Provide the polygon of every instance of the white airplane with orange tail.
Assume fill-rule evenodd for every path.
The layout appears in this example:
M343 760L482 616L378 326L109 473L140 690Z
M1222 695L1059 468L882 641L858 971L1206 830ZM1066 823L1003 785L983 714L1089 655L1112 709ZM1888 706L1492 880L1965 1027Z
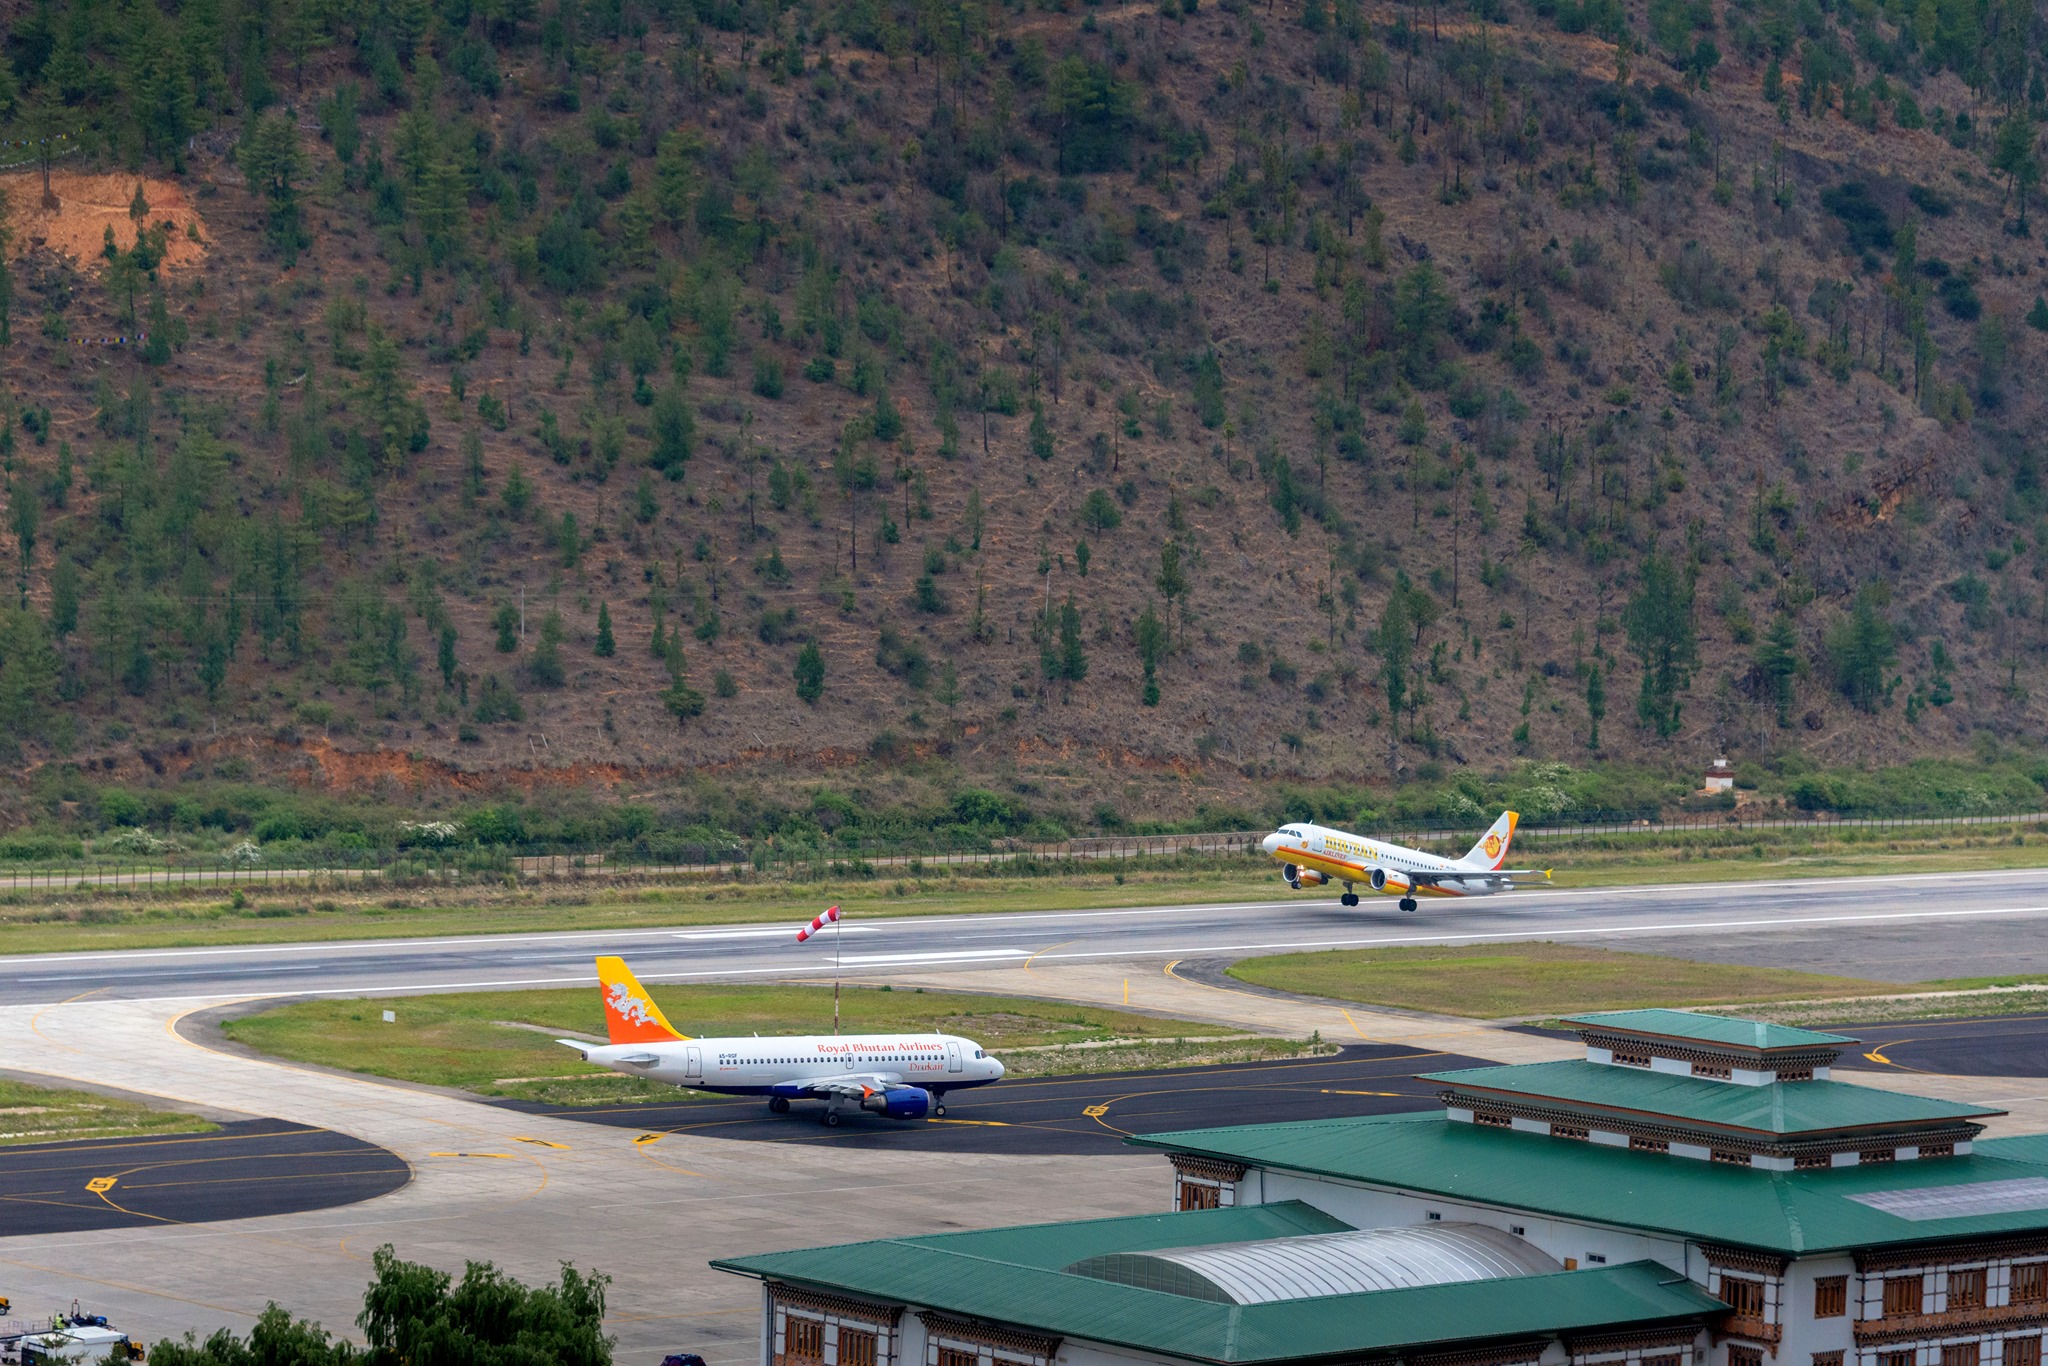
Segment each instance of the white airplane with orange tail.
M1400 910L1417 910L1416 896L1476 896L1515 889L1518 878L1550 880L1551 870L1503 868L1518 822L1518 813L1506 810L1464 856L1456 860L1310 823L1290 822L1263 839L1261 848L1283 864L1283 877L1293 888L1341 883L1345 889L1339 901L1346 907L1360 904L1354 886L1361 883L1378 893L1400 897Z
M692 1038L675 1031L620 957L597 957L596 962L609 1042L601 1046L578 1040L556 1040L591 1062L634 1077L711 1093L766 1096L772 1113L787 1113L793 1099L823 1099L822 1123L837 1127L845 1110L858 1109L896 1120L946 1114L944 1097L951 1091L986 1085L1002 1079L1005 1067L970 1039L935 1033Z

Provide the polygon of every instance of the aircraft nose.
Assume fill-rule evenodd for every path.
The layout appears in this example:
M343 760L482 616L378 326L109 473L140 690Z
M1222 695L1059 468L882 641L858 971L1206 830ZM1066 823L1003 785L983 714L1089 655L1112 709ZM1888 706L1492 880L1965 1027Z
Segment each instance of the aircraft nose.
M993 1059L989 1059L994 1069L994 1078L999 1079L1005 1075L1005 1067L999 1060Z
M1261 849L1269 855L1275 854L1279 846L1281 836L1277 831L1265 837L1261 842Z

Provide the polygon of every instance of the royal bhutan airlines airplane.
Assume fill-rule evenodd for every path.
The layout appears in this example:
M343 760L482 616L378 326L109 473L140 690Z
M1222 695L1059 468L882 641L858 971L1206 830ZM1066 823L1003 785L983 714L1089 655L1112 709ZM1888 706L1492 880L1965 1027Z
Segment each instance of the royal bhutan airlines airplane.
M609 1044L601 1045L566 1039L556 1040L590 1061L630 1076L707 1092L768 1097L770 1111L786 1114L793 1099L824 1099L823 1125L838 1126L843 1110L855 1108L896 1120L945 1114L944 1096L950 1091L986 1085L1001 1079L1005 1068L970 1039L940 1034L691 1038L675 1031L620 957L596 958Z
M1517 812L1505 811L1464 857L1454 860L1312 824L1291 822L1263 839L1261 848L1283 864L1283 877L1294 888L1340 882L1346 888L1339 901L1347 907L1360 904L1353 884L1362 883L1382 894L1399 896L1402 911L1415 911L1418 895L1447 896L1485 895L1515 889L1517 878L1550 880L1551 871L1503 868L1518 821Z

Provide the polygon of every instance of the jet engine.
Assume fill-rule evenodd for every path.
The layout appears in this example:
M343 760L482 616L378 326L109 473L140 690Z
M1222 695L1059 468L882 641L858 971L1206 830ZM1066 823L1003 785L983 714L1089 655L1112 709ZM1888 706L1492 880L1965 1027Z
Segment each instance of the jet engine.
M1369 881L1373 891L1405 897L1409 896L1414 888L1413 880L1402 872L1388 870L1382 867L1375 867L1370 874Z
M1285 864L1283 868L1283 878L1289 885L1298 889L1303 886L1319 886L1327 884L1330 878L1318 871L1302 869L1292 864Z
M869 1093L860 1101L861 1109L892 1119L914 1119L926 1117L931 1105L931 1095L927 1090L915 1087L900 1087Z

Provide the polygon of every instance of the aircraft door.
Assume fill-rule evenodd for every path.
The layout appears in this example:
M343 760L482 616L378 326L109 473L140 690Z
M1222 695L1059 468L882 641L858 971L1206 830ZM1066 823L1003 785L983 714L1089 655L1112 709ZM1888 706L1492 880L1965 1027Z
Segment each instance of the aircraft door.
M1320 832L1311 836L1310 846L1314 852L1320 854L1325 852L1325 838Z
M965 1070L959 1042L949 1040L947 1046L948 1073L959 1073Z
M690 1045L686 1047L685 1060L685 1077L691 1079L702 1079L702 1051L700 1047L695 1045Z

